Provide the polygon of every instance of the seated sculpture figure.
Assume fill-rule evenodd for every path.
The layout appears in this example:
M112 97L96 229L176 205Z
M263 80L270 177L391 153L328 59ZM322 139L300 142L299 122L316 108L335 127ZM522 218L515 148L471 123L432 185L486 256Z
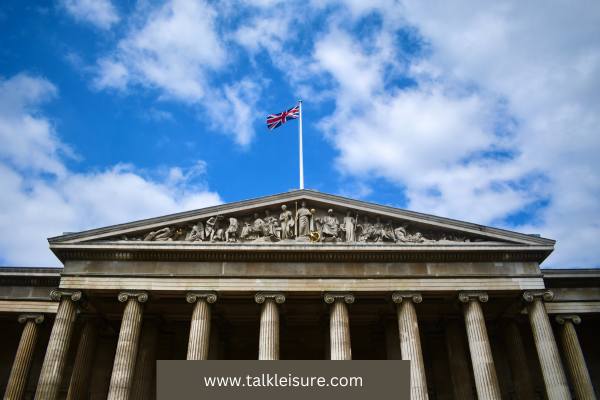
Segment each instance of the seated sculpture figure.
M321 225L320 227L321 237L323 241L334 241L337 239L339 231L339 222L332 209L328 209L328 215L318 220Z

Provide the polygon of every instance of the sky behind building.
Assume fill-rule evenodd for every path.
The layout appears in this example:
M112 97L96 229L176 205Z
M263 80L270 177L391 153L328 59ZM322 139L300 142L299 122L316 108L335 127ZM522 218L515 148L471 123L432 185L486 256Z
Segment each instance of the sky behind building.
M0 5L0 243L0 263L7 265L51 266L60 264L47 248L45 237L286 191L298 187L297 120L270 132L265 127L266 114L284 111L303 98L305 182L306 188L557 239L556 251L544 265L551 267L591 267L600 265L600 58L600 4L596 1L507 2L496 3L404 1L166 1L61 0L55 3L7 0Z

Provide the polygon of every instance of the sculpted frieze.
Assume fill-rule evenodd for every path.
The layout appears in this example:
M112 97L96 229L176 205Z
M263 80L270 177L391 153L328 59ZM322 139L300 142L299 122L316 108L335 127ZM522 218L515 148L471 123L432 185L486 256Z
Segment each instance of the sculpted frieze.
M420 229L406 221L387 218L374 214L361 213L348 209L342 210L311 207L304 201L293 204L293 211L286 203L270 209L266 208L246 215L238 213L234 215L213 215L190 223L165 226L155 230L120 237L121 240L167 242L172 241L207 243L273 243L277 242L342 243L417 244L485 241L480 238L463 236L450 232Z

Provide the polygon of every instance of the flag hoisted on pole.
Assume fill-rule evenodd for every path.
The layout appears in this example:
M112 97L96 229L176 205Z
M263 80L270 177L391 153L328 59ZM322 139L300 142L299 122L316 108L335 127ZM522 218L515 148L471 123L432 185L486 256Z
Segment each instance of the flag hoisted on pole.
M272 114L267 117L267 125L268 129L272 130L280 126L291 119L299 119L299 131L298 129L299 137L299 173L300 189L304 189L303 155L302 123L302 100L298 100L298 104L292 108L278 114Z

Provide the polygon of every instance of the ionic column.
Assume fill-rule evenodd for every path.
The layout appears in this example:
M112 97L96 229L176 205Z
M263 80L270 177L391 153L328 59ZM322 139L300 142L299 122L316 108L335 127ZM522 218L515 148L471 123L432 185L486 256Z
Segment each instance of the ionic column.
M467 357L467 350L465 344L465 335L459 319L448 319L445 324L445 335L453 392L455 400L470 400L474 399L473 388L471 378L469 371L470 367Z
M570 392L558 350L549 319L544 306L542 299L548 301L553 298L553 293L547 289L543 291L527 291L523 293L523 297L528 304L527 306L528 314L539 359L545 384L547 395L549 400L562 399L571 399Z
M188 345L187 360L206 360L208 355L210 339L210 331L211 315L210 304L217 302L217 295L213 292L193 292L186 295L186 301L191 304L195 304L192 316L190 330Z
M113 367L112 372L108 396L108 400L121 400L128 399L130 394L133 378L143 315L143 305L148 299L147 293L143 292L123 292L118 294L118 300L126 303L121 325Z
M30 368L33 357L39 330L39 326L44 320L44 316L40 314L23 314L18 317L19 323L24 324L22 333L10 374L4 397L5 400L19 400L22 398L27 382Z
M93 318L88 318L85 323L81 333L68 391L67 400L74 400L86 398L89 388L89 380L94 353L96 347L97 331L97 321Z
M507 358L510 366L512 381L519 399L530 399L535 398L535 393L525 354L525 348L523 344L520 330L516 321L512 318L504 321L503 335L507 354Z
M408 293L396 292L392 294L392 299L397 305L397 311L401 354L402 360L410 360L410 386L411 400L428 399L427 385L424 365L421 347L420 336L417 317L414 303L422 303L422 296L417 293Z
M56 399L60 386L68 353L71 337L78 310L75 302L80 300L82 296L81 291L73 291L53 290L50 294L51 300L60 301L55 318L46 353L42 367L35 396L35 400L52 400Z
M354 301L354 295L346 293L326 293L324 296L324 301L331 305L330 310L330 356L331 360L352 360L351 349L350 330L349 323L348 310L346 304L352 304Z
M279 313L277 304L281 304L285 302L285 296L281 293L274 293L260 292L255 295L255 302L262 305L260 322L259 349L258 360L279 360Z
M156 349L158 337L159 322L157 317L146 317L143 323L139 348L135 365L135 369L134 378L130 395L130 399L135 400L153 399L153 388L155 380L156 354Z
M560 315L556 317L556 321L562 326L560 335L564 357L567 365L575 393L575 397L579 400L595 400L596 398L593 386L580 344L577 335L574 325L581 323L581 318L576 315Z
M478 399L501 399L501 394L495 368L483 313L480 302L488 302L488 294L480 292L463 292L459 294L459 299L464 305L464 314L465 324L473 368L475 383Z

